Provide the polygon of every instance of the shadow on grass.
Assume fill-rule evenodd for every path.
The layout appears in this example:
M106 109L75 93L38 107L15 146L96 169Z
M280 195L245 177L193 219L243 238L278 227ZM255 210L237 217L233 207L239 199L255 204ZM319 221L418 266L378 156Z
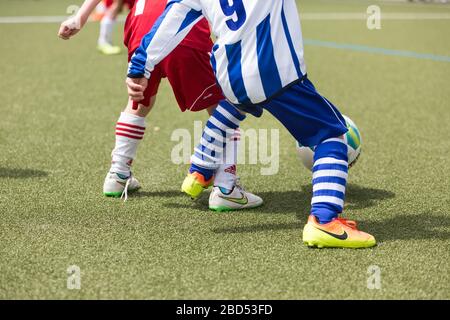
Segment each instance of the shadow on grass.
M379 221L358 221L360 228L373 234L379 242L398 240L416 240L431 239L446 240L450 239L450 215L440 214L425 213L421 214L402 214ZM266 201L262 207L244 211L247 212L289 214L296 214L298 221L291 223L278 223L259 224L247 226L234 226L212 229L216 233L245 233L278 231L295 229L301 231L308 215L306 214L310 209L311 185L303 185L299 191L278 191L257 193ZM386 190L371 188L353 184L349 184L347 188L347 196L346 207L355 210L359 210L377 205L381 201L394 198L396 193ZM136 193L133 197L153 197L176 198L182 197L186 199L185 195L178 190L149 192L145 191ZM192 201L191 208L200 211L208 211L208 193L206 192L198 201ZM186 201L167 203L165 207L186 209Z
M249 226L235 226L213 229L212 231L216 233L244 233L273 231L297 229L301 231L307 219L310 208L310 203L312 195L311 185L303 185L300 191L263 192L258 194L264 199L265 203L263 207L253 209L262 213L296 214L298 221L293 223L282 223L278 224L274 223L253 225ZM379 202L386 199L390 199L395 197L395 193L385 190L373 188L369 188L353 184L347 185L347 208L358 210L374 206ZM201 210L200 205L206 210L208 204L196 203L195 206L197 209ZM387 226L382 226L379 228L384 228Z
M48 173L44 171L40 170L31 169L9 168L0 167L0 179L3 178L22 179L33 178L37 178L44 177L48 176Z
M310 203L312 195L311 185L303 185L299 191L284 191L258 192L257 194L263 198L264 204L262 207L250 210L254 212L276 214L297 214L299 218L305 217L310 208ZM347 190L347 208L354 209L362 209L376 205L380 201L395 197L394 193L386 190L371 188L367 188L359 185L349 184ZM199 200L192 202L192 209L203 211L208 211L208 198L205 193ZM170 203L165 206L172 208L186 208L185 203ZM166 196L179 196L181 192L169 191ZM159 192L154 195L159 197Z
M170 198L185 197L185 195L179 190L167 190L165 191L138 191L133 193L132 196L133 197L137 198L154 197Z
M281 231L288 230L293 230L295 229L301 231L306 221L306 217L303 221L299 221L292 223L279 223L261 224L245 226L232 226L228 227L216 228L212 229L212 232L219 234L231 234L263 232Z
M387 190L373 188L369 188L361 186L354 184L350 184L347 186L346 197L346 209L362 209L374 206L380 201L387 199L391 199L395 197L395 193ZM312 191L308 194L312 197Z
M379 243L387 241L402 240L424 240L428 239L439 240L450 240L450 214L446 215L431 215L427 213L416 215L404 214L380 221L359 221L359 228L374 235ZM306 216L298 222L293 223L267 224L261 224L249 226L237 226L213 229L212 231L216 233L242 233L263 232L298 229L300 233L306 221Z
M428 239L439 240L450 240L450 214L445 215L441 214L438 215L427 212L420 214L400 214L394 217L393 217L379 221L363 221L359 224L362 230L366 230L376 237L378 242L397 240L424 240Z

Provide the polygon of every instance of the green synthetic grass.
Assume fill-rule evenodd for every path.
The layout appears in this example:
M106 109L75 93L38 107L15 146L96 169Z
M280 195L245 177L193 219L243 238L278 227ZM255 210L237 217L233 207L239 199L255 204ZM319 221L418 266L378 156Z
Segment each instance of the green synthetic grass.
M301 230L307 218L310 198L310 175L297 160L293 140L272 117L266 114L262 119L248 118L242 128L280 128L280 172L272 176L259 176L260 165L241 165L239 171L246 188L255 191L265 199L264 207L246 212L217 214L207 210L207 196L195 203L178 192L188 166L171 164L170 153L175 143L169 139L175 128L193 129L193 120L206 120L206 114L180 113L167 82L162 84L157 105L148 119L148 130L134 165L134 172L143 184L143 190L125 202L104 198L101 193L102 183L108 169L114 140L114 124L126 101L125 87L126 55L105 58L94 51L98 25L90 23L76 39L64 43L56 37L57 24L0 25L0 259L0 298L76 299L97 298L192 299L251 299L333 299L450 298L450 141L450 63L310 46L305 46L309 76L321 91L357 123L363 136L363 156L350 173L346 216L359 220L361 228L375 234L380 246L366 250L310 250L301 243ZM429 21L384 21L382 31L368 31L364 21L303 21L304 38L450 56L449 20ZM67 5L77 1L28 1L1 1L0 15L64 15ZM369 1L299 1L304 12L365 12ZM392 4L380 2L382 9L391 12L450 12L450 5ZM81 290L66 289L67 267L77 264L82 270ZM382 290L367 289L368 269L372 264L381 267Z

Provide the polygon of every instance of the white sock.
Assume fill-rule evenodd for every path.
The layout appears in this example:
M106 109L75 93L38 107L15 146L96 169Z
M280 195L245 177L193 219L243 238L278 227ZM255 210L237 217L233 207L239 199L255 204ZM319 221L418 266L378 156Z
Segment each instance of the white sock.
M227 145L224 151L223 156L223 163L219 167L216 173L214 181L214 186L224 188L230 191L234 188L237 178L236 174L237 154L239 144L240 140L240 133L239 128L235 130L235 133L230 138L227 142Z
M114 26L116 22L116 21L107 16L104 16L100 24L100 33L98 41L98 44L101 45L108 44L112 44L112 37Z
M131 171L131 165L136 156L138 146L140 141L143 139L146 127L145 118L128 113L122 112L116 126L116 142L115 147L112 153L112 163L110 171L124 175L129 176Z
M106 9L104 2L100 2L96 7L95 9L96 13L100 13L101 14L105 13Z

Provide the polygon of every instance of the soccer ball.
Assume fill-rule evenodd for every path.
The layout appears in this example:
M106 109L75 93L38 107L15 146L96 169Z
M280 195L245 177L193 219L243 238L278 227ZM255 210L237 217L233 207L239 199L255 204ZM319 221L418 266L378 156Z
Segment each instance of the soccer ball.
M361 146L362 142L360 133L358 128L354 122L347 116L343 115L344 119L345 119L348 130L344 137L346 142L348 146L348 159L349 167L354 165L358 159L361 153ZM297 151L300 159L304 166L312 171L314 153L313 148L307 147L300 145L297 141Z

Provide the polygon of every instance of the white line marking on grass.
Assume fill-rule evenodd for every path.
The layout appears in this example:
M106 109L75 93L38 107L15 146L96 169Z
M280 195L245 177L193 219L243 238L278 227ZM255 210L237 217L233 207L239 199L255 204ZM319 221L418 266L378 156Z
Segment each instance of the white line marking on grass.
M353 44L338 43L334 42L309 39L305 39L305 44L307 45L349 50L394 56L398 56L405 57L444 62L450 62L450 56L446 56L424 53L419 53L411 51L398 50ZM19 24L42 23L59 23L65 20L69 16L13 16L9 17L0 17L0 24ZM351 13L303 13L303 20L330 20L367 19L367 14ZM395 13L389 14L387 13L382 15L382 19L400 20L429 19L450 19L450 14L428 13L417 14L405 13ZM119 17L118 21L124 22L125 17Z
M302 20L356 20L365 20L369 17L366 13L348 12L324 12L322 13L301 13L300 16ZM0 17L0 24L19 24L42 23L60 23L69 17L67 16L12 16L8 17ZM400 13L382 13L381 17L385 20L450 20L450 13ZM125 21L125 17L122 16L117 19L121 22Z
M450 13L385 13L381 12L381 20L450 20ZM327 13L306 13L300 14L301 20L353 20L367 20L369 14L363 13Z
M70 17L71 16L11 16L9 17L0 17L0 24L43 24L60 23ZM125 21L125 17L119 17L118 20L119 22L123 22Z
M13 16L9 17L0 17L0 23L5 24L18 24L39 23L54 23L61 22L68 18L68 16Z
M412 51L400 50L377 47L368 46L355 44L341 43L311 39L304 39L305 46L306 45L347 50L362 52L385 55L390 56L394 56L412 58L442 62L450 62L450 56L437 55L433 54L425 53L420 53Z

